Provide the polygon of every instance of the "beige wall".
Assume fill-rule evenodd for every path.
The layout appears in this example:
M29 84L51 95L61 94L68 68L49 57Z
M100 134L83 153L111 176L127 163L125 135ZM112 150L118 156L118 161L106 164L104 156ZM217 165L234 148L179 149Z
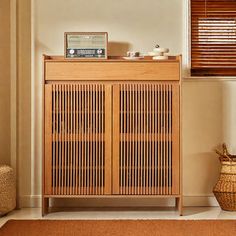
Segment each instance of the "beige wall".
M10 0L1 0L0 3L0 61L0 117L0 164L10 164L10 84L10 43Z
M163 0L152 0L148 1L142 0L122 0L118 1L104 0L33 0L33 24L32 39L34 46L32 50L32 68L33 72L32 83L32 134L31 138L32 142L31 158L26 154L27 167L21 166L21 171L26 181L21 194L23 204L28 205L38 204L41 191L41 157L42 139L41 124L42 112L41 108L42 90L42 54L63 54L63 32L68 31L107 31L109 35L109 41L113 42L110 52L115 55L119 52L113 46L117 45L122 52L129 49L147 52L157 43L164 47L169 47L172 55L182 53L184 57L184 70L186 67L187 55L186 8L184 0L173 0L169 1ZM234 87L236 90L236 83L232 80L219 80L214 79L184 79L183 84L183 159L184 195L188 197L185 204L202 205L208 205L206 196L212 196L212 188L218 176L219 164L213 149L223 141L228 143L232 151L236 152L235 136L236 132L235 121L236 117ZM31 165L31 172L28 171Z

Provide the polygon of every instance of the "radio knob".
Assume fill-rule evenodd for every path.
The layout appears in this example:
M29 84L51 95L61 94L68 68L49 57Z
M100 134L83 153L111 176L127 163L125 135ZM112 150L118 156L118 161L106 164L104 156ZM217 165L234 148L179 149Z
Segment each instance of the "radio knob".
M70 54L74 54L75 52L75 50L74 49L70 49L69 52Z
M97 54L102 54L102 49L98 49L97 52Z

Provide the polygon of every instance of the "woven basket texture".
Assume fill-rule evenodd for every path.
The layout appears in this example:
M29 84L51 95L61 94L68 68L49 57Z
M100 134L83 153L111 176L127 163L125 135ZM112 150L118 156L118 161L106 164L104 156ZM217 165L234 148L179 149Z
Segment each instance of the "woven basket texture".
M15 177L13 169L11 167L4 165L5 166L0 166L0 216L3 215L4 215L13 210L16 206L16 190Z
M236 162L234 161L221 161L222 165L220 177L213 190L213 192L219 204L223 210L232 211L236 211Z

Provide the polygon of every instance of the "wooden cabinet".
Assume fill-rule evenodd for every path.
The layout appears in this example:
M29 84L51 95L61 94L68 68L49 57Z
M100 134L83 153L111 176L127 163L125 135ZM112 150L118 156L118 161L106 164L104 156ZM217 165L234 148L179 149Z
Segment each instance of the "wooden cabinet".
M43 215L48 211L49 198L74 197L85 197L91 195L95 197L112 197L116 196L123 197L172 197L176 198L180 213L182 204L181 183L180 126L180 57L175 57L165 61L154 61L146 59L134 62L117 59L111 59L100 61L85 60L71 61L58 57L44 56L44 145L43 168Z

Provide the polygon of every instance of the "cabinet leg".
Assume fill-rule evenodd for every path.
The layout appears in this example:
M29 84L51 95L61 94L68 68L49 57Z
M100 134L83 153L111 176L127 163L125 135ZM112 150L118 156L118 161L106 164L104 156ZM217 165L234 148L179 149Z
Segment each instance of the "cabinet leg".
M44 215L48 214L49 204L49 198L44 198L43 196L42 201L42 216L46 216Z
M177 198L176 199L176 208L178 209L180 217L181 216L183 215L183 208L182 204L183 204L182 196Z

